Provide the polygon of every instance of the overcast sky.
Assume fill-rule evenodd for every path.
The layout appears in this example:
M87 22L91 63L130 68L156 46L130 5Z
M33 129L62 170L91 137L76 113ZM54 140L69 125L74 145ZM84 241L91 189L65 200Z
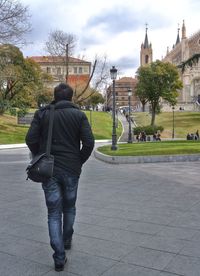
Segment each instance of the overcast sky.
M44 48L44 44L47 39L49 32L55 30L61 30L67 33L71 33L77 36L78 40L74 57L84 57L85 60L93 62L95 55L101 56L106 55L110 66L114 65L120 70L120 76L134 76L139 65L141 44L144 40L145 34L145 23L148 23L148 37L153 49L153 60L160 59L166 54L167 46L171 49L176 40L178 25L182 26L183 18L185 21L187 38L200 29L200 0L72 0L21 0L22 3L29 6L32 24L32 31L27 38L33 43L22 50L25 56L40 55L45 55Z

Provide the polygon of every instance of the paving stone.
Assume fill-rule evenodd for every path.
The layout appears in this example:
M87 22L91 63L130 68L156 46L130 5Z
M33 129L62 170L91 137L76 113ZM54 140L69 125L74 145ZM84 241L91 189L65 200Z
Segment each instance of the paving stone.
M157 236L172 237L172 238L181 239L192 240L193 237L195 237L195 235L199 233L199 232L200 231L187 228L176 227L172 227L165 226L162 230L157 233Z
M89 237L78 235L75 236L73 240L73 248L74 250L83 252L97 256L115 260L118 260L127 254L133 249L133 245L129 245L118 242L109 241L102 239L100 239Z
M184 255L196 257L199 257L200 259L200 241L187 241L185 244L185 245L179 253L179 254Z
M112 228L113 229L104 228L106 227L96 226L91 226L80 234L90 237L92 237L109 241L120 242L121 244L134 245L132 246L141 245L145 242L144 241L151 239L152 236L148 235L149 234L138 233L130 231Z
M159 250L172 253L179 253L181 249L185 246L186 242L187 241L177 239L170 237L165 237L153 236L152 238L146 241L145 240L142 246L145 248L149 248L152 249Z
M154 269L163 270L167 265L176 255L174 254L156 250L149 249L145 248L137 247L132 252L122 259L125 262L144 267Z
M121 262L115 265L110 269L101 275L104 276L158 276L159 274L158 270L154 270L140 267L134 265L126 264L125 264Z
M73 250L67 254L68 259L68 263L66 267L66 271L74 273L80 275L86 276L102 275L102 273L112 267L117 262L113 260L105 258L94 256L92 255L94 254L88 254L84 253Z
M170 272L179 274L183 275L192 276L199 276L200 268L200 258L191 257L178 255L165 267L165 271L169 271Z

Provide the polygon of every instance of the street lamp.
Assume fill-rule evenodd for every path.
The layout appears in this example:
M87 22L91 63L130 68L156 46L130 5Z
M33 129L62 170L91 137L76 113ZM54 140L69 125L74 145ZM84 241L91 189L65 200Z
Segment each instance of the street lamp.
M174 111L175 107L173 105L172 108L173 116L172 120L173 118L172 131L172 139L174 139L174 120L175 122L174 117Z
M119 107L119 103L116 103L116 107L117 105L116 110L116 118L117 116L116 121L116 128L118 128L118 117Z
M128 123L129 121L129 126L128 139L128 143L132 143L132 137L131 122L131 101L130 101L132 93L132 89L130 88L128 88L128 98L129 112L129 118L128 116L129 120Z
M111 78L113 81L113 88L112 92L113 98L112 96L113 100L113 105L112 112L113 118L112 135L112 143L111 150L117 150L117 143L116 126L115 117L116 113L115 108L115 82L117 75L117 68L116 70L115 66L111 66L113 67L110 70L110 74Z
M69 69L69 46L70 45L66 44L66 83L68 83L68 79L69 71L68 73Z

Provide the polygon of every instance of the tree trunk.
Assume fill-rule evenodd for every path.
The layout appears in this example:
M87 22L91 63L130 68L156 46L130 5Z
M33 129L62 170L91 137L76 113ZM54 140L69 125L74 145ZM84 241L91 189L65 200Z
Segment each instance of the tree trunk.
M142 112L145 112L145 104L142 104Z
M155 108L152 108L152 113L151 122L151 126L154 126L155 124L155 117L156 115Z

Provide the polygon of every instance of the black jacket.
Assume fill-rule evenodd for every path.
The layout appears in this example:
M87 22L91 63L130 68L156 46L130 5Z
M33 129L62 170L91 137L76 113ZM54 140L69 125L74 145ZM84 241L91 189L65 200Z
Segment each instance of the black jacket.
M57 168L65 170L71 173L76 175L80 175L82 165L90 156L94 146L94 138L87 118L84 112L80 111L78 107L70 101L63 100L56 103L51 102L55 104L55 108L53 130L51 152L55 158L55 173ZM49 111L50 110L49 105L35 112L33 120L26 136L26 143L33 155L45 152L46 148L46 144L48 131Z

